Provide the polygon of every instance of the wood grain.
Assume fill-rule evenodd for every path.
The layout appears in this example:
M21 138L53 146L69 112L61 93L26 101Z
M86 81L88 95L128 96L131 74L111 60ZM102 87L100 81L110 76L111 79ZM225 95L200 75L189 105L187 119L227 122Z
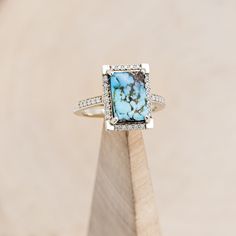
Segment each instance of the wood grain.
M88 234L88 236L145 236L160 236L153 192L152 188L144 145L141 131L121 132L107 132L103 130L95 185Z

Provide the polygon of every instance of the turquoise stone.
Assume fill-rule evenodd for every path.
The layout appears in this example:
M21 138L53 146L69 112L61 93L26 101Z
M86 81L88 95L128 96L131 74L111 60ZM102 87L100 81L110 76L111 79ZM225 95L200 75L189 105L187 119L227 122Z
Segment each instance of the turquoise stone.
M129 121L144 121L147 114L148 114L147 105L146 89L145 88L144 75L140 72L133 73L125 72L114 72L110 78L110 82L112 102L113 116L118 118L118 122Z

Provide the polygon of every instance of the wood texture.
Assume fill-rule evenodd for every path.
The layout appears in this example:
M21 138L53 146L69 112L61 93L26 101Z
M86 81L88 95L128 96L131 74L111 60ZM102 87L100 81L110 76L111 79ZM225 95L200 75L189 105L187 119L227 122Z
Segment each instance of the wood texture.
M88 236L160 236L154 198L147 162L147 159L141 131L121 132L107 132L103 130L102 135L96 180L92 205Z

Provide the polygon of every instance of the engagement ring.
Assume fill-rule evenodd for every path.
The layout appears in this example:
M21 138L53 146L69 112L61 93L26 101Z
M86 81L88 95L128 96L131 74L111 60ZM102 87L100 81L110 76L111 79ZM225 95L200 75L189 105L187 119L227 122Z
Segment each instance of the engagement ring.
M116 131L131 130L153 128L154 123L152 115L152 112L158 111L164 108L165 104L165 101L163 97L156 94L152 94L150 89L149 66L148 64L136 64L134 65L103 65L102 69L103 85L103 96L98 96L79 101L76 106L73 112L77 115L80 115L92 117L104 117L106 130L114 130Z

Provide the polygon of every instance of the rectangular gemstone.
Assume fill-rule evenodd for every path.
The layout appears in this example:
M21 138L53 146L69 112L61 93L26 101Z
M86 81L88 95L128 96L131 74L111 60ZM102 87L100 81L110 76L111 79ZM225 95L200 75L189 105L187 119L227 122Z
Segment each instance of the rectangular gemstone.
M140 71L135 71L133 72L114 72L110 77L110 83L112 102L112 106L113 116L118 118L118 122L131 121L129 122L136 121L134 122L140 121L144 121L146 116L148 113L147 104L147 100L145 84L145 78L144 74Z

